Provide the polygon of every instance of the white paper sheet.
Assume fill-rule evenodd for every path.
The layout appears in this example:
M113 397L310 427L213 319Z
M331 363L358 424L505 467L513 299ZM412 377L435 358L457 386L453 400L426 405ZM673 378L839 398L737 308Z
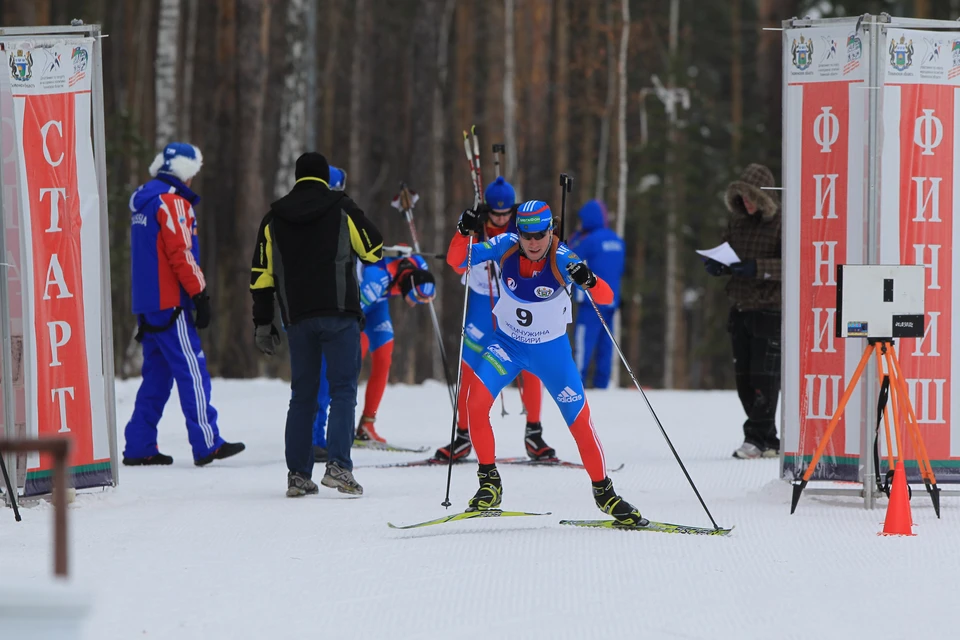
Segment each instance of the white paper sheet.
M697 250L696 252L700 255L714 260L728 266L742 261L728 243L724 242L723 244L713 248L705 250Z

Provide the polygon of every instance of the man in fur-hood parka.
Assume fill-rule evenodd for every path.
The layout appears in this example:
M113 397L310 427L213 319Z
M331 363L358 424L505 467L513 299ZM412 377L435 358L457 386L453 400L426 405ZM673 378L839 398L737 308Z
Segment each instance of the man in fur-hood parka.
M732 342L738 394L747 416L744 426L744 442L733 454L738 458L776 457L779 453L775 416L781 380L781 214L773 175L769 168L759 164L750 164L738 179L727 187L724 200L730 215L727 228L723 236L742 261L728 266L712 260L706 260L705 268L712 277L729 276L726 291L731 305L728 324Z

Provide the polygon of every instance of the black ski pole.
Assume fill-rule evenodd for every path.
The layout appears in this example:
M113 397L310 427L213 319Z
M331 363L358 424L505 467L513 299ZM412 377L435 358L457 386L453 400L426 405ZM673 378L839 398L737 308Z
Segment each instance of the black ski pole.
M428 303L434 331L436 336L446 384L454 413L456 413L456 396L443 343L443 338L433 300ZM414 193L410 191L405 183L401 182L401 190L399 196L399 206L403 212L411 233L415 253L420 254L420 246L418 236L413 218L412 210L415 202Z
M560 184L562 188L561 214L560 218L559 238L562 243L565 239L564 231L565 229L565 213L567 193L572 191L573 178L564 173L560 173Z
M494 163L496 176L494 176L498 178L502 176L501 172L500 153L505 153L505 145L502 143L494 143L492 149L494 156Z
M469 290L469 281L472 258L473 234L471 234L468 240L467 259L463 306L457 371L456 398L460 395L462 383L463 359L466 320L468 308ZM448 509L451 505L450 492L455 443L458 412L456 401L454 407L448 458L448 471L447 476L445 498L441 505Z
M701 495L664 428L660 420L643 390L612 332L603 317L589 290L583 289L584 293L596 312L602 325L614 346L636 387L640 392L650 412L653 416L663 436L686 478L711 522L716 530L720 529L706 505Z
M3 476L11 505L17 522L21 522L21 516L19 512L17 501L17 494L13 488L2 453L0 451L0 470Z

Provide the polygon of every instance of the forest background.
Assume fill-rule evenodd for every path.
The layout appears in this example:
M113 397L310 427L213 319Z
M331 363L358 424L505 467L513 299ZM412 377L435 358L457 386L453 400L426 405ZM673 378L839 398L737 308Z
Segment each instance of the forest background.
M951 19L960 17L960 0L361 0L1 0L0 17L4 26L64 25L77 18L104 27L104 70L114 333L118 377L140 374L130 303L128 196L149 177L146 170L158 149L173 139L194 143L204 152L204 168L193 185L203 199L198 208L201 259L213 305L213 322L202 335L210 373L222 377L288 376L286 357L262 358L254 347L249 286L250 256L259 223L270 203L292 187L295 158L305 150L318 150L348 173L347 191L383 231L387 244L412 243L406 221L389 205L402 179L422 196L413 215L424 251L445 252L459 212L474 201L460 133L475 123L480 136L484 182L494 179L492 143L505 143L504 171L523 199L544 199L559 213L561 171L575 178L567 204L568 230L580 205L595 196L607 202L611 223L627 241L627 266L622 286L621 347L643 385L666 388L725 388L733 386L723 284L707 275L693 250L717 245L727 217L721 194L747 163L760 162L781 175L781 34L781 20L797 16L836 17L885 12L898 16ZM444 376L426 308L409 309L401 304L392 309L396 339L392 381L411 383ZM441 276L436 301L447 354L454 358L458 345L464 287L441 260L431 265Z

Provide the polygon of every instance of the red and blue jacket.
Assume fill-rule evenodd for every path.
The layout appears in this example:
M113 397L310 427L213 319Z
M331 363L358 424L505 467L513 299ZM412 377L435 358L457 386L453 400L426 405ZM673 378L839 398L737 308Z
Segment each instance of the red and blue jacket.
M191 298L206 288L204 276L199 266L199 248L194 207L201 199L177 178L164 174L138 188L130 198L131 223L132 310L135 315L181 307L187 309L193 309Z

